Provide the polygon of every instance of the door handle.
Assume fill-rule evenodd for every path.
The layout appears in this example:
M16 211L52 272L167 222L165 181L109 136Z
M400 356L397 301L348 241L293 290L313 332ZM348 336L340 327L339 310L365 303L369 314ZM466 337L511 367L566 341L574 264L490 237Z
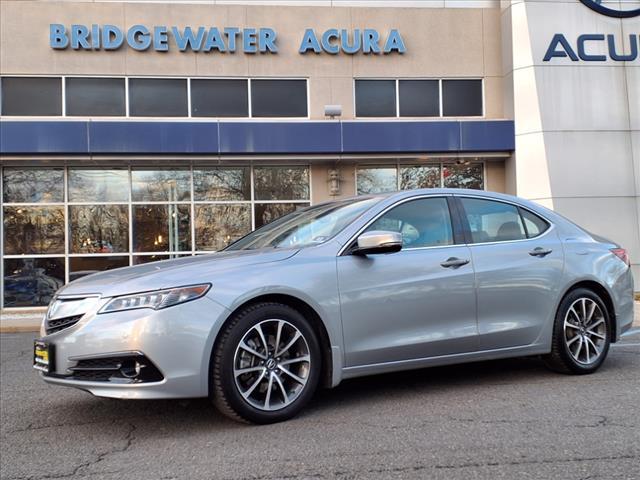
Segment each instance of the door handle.
M553 252L552 251L551 249L545 249L541 247L538 247L528 253L530 254L528 255L540 257L544 257L549 254Z
M465 265L469 263L469 259L463 259L455 257L450 257L445 261L440 264L442 267L447 268L457 268Z

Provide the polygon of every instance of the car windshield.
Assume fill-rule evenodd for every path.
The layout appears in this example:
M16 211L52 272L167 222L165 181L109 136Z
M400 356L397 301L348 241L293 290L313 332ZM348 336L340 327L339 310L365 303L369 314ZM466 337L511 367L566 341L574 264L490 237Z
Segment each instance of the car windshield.
M228 246L225 250L249 250L265 248L282 248L301 247L323 243L330 239L360 215L380 200L380 197L364 197L322 204L302 209L282 217L256 230Z

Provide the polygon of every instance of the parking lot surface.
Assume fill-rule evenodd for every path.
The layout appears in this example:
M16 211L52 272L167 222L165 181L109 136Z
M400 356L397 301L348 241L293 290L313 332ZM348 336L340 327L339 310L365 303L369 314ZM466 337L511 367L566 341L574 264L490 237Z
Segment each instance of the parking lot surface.
M579 479L640 479L640 331L613 346L602 369L590 376L566 376L548 372L537 359L517 359L414 371L347 381L334 390L323 390L298 418L279 424L259 427L238 424L219 415L207 400L175 401L126 401L101 399L77 390L45 385L31 367L33 333L1 335L1 422L0 473L3 480L77 478L106 479L232 479L364 478L531 479L548 478Z

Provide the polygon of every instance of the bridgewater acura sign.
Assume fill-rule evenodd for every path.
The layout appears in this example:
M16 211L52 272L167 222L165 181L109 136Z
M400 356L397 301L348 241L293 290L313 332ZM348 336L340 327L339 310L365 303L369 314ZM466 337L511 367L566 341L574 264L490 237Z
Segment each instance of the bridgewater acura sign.
M153 50L163 52L176 48L181 51L234 53L238 51L249 54L254 53L278 53L277 32L271 28L205 27L201 26L194 28L189 26L182 28L176 27L135 25L125 30L113 25L91 25L73 24L68 28L62 24L50 24L50 47L59 50L70 48L74 50L116 50L125 46L138 51ZM355 29L351 31L333 28L318 34L314 29L305 29L298 51L301 55L308 52L335 54L355 54L359 52L367 54L378 54L403 53L407 50L398 29L391 29L387 35L382 35L375 29Z

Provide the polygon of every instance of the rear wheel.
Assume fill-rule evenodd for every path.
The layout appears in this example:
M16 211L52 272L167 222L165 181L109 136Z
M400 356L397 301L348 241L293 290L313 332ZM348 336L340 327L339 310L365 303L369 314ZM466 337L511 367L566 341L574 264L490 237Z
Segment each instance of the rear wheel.
M567 294L561 303L555 319L551 353L544 357L545 362L550 369L564 373L583 374L595 372L603 363L607 355L610 344L611 332L611 320L608 312L601 298L593 291L582 288L574 290Z
M321 364L319 343L313 329L303 315L287 305L275 303L261 303L247 307L234 316L221 334L214 350L212 377L212 392L215 405L224 414L237 420L255 423L272 423L288 419L297 414L311 398L318 384Z

